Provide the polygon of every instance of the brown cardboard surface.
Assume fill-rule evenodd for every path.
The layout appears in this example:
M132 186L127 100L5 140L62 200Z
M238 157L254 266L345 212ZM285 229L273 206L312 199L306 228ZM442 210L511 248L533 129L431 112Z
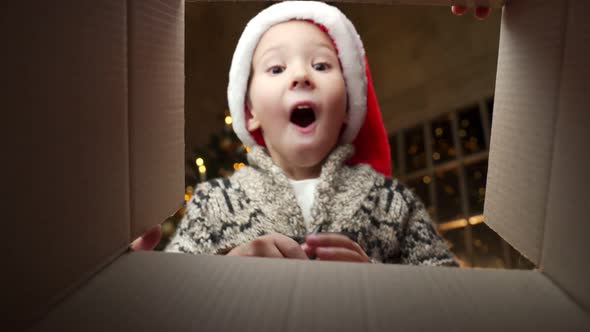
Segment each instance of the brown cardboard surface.
M9 277L3 283L9 307L2 310L2 320L16 326L23 326L43 315L49 307L122 253L133 238L149 226L159 223L178 208L183 200L184 178L183 112L184 106L184 8L181 0L159 4L155 1L112 1L104 2L63 0L59 2L11 4L6 25L14 29L21 51L19 62L24 64L20 71L11 71L11 78L24 97L13 104L13 112L30 114L30 126L20 130L32 136L24 149L31 156L27 169L35 171L20 180L23 187L27 178L31 178L28 195L29 202L16 207L23 213L16 220L12 235L7 237Z
M587 20L586 13L590 12L590 2L582 0L569 1L569 6L567 10L568 22L566 29L565 44L558 102L558 113L555 125L556 131L550 180L547 214L547 218L541 267L547 275L567 292L590 313L590 267L586 256L590 251L590 220L588 213L590 198L588 191L590 183L590 154L581 152L589 148L580 149L580 146L586 146L590 141L590 108L588 101L590 70L590 21Z
M139 252L124 255L47 316L33 331L75 330L84 331L119 331L126 330L149 331L250 331L322 331L339 330L362 331L441 331L492 330L581 331L590 329L590 318L542 274L535 271L515 271L417 267L396 265L385 265L212 256L200 256L151 252Z
M180 0L161 1L129 0L128 5L129 47L128 51L129 61L129 123L131 209L131 240L144 233L149 227L160 223L184 204L184 1Z
M44 313L52 302L63 296L66 292L112 259L128 242L129 236L127 127L126 122L126 19L124 2L64 1L58 5L54 2L11 2L1 16L20 46L11 49L24 65L16 75L6 78L13 83L22 99L5 112L30 114L30 122L12 124L31 137L22 151L30 157L18 166L31 171L18 180L23 187L28 183L26 201L9 209L19 209L19 217L11 221L11 232L2 239L7 247L8 265L3 268L4 273L9 274L7 283L3 283L3 325L21 324ZM16 144L16 138L2 143L8 145Z
M510 2L504 9L501 27L497 78L493 117L484 215L487 223L506 240L538 266L542 251L553 147L562 66L562 62L567 13L567 1L543 1L521 0Z

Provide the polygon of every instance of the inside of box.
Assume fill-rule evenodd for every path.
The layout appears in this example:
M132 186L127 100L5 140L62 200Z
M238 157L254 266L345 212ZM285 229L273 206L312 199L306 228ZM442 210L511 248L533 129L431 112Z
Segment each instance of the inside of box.
M35 200L16 206L27 213L27 222L17 223L16 234L26 234L25 246L21 236L8 239L9 288L7 297L12 306L8 321L21 322L39 318L54 304L115 259L133 238L174 211L182 199L183 143L182 137L184 100L184 3L179 0L163 4L152 1L131 1L106 4L69 2L63 5L15 3L12 11L30 13L24 26L17 15L9 16L4 24L23 27L19 30L20 48L25 54L14 63L26 63L26 69L14 76L14 84L25 92L24 98L8 104L17 109L25 108L32 113L32 156L45 162L44 172L48 176L35 186ZM485 211L486 223L539 266L542 272L584 309L590 309L589 268L582 263L589 246L584 236L590 231L584 209L587 202L585 191L590 163L588 156L571 148L588 142L589 113L585 111L586 78L590 75L588 69L590 24L584 17L590 3L583 1L545 2L514 0L503 11L494 108L494 129L491 134L488 180ZM152 144L157 154L172 146L171 151L163 160L148 152ZM167 91L148 104L142 99L146 94L158 94L161 88ZM143 181L162 175L156 188ZM138 212L146 206L155 210L147 216ZM167 138L160 144L150 139L150 135ZM160 110L166 110L166 119L158 118ZM140 144L145 139L150 146Z

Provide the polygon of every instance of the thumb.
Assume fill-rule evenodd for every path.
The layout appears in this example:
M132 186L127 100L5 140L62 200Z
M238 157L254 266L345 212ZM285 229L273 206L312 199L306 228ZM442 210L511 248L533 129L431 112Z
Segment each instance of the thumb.
M147 231L141 236L133 241L130 245L131 250L135 251L142 250L151 250L156 247L160 240L161 236L161 226L158 224Z

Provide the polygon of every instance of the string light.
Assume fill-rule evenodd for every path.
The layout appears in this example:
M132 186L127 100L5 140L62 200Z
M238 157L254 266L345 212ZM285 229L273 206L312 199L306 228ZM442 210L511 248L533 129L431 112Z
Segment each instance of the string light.
M225 117L225 124L227 125L231 125L233 121L231 115L230 117L229 115Z
M428 184L432 181L431 180L430 176L424 176L422 180L423 180L423 183Z
M199 157L199 158L196 159L196 165L199 166L199 167L204 165L204 161L203 159Z
M200 165L202 166L199 166L199 172L202 174L206 173L206 167L204 165Z
M440 153L438 152L434 152L433 155L433 159L435 160L439 160L440 158Z
M236 170L244 166L245 166L245 164L240 162L241 163L234 163L233 166L234 170Z
M438 136L442 136L443 132L443 129L439 127L440 128L436 128L435 131L435 135Z

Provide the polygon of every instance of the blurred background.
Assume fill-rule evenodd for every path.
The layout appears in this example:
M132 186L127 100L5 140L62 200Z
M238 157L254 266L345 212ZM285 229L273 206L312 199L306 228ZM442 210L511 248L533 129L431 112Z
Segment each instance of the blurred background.
M393 176L413 189L425 203L439 230L463 267L530 269L535 267L486 225L483 215L485 196L489 145L492 126L495 78L498 52L500 12L496 10L486 21L477 21L469 13L461 17L452 16L449 7L430 7L332 3L343 11L355 25L364 43L385 126L390 140L393 169ZM228 176L246 164L247 149L230 130L232 121L227 108L226 90L231 57L239 36L248 20L270 4L259 2L186 2L186 38L185 49L186 91L185 112L186 200L190 197L195 184L210 178ZM163 223L163 238L157 250L164 247L183 214L182 209Z

